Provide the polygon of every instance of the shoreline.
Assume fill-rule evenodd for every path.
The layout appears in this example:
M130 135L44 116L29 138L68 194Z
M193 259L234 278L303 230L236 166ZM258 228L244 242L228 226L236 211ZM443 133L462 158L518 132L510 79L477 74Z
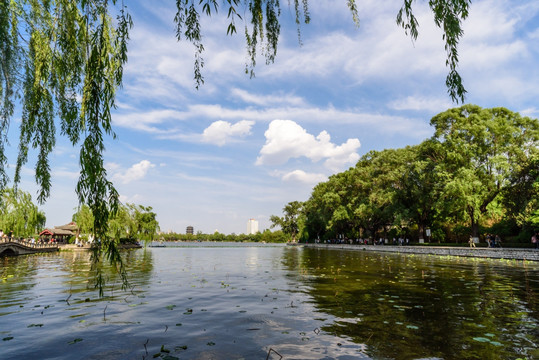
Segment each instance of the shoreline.
M458 247L443 247L421 246L404 246L382 245L359 245L337 244L300 244L301 247L338 250L357 251L386 252L406 254L419 254L428 255L449 256L466 257L485 258L530 261L539 261L539 251L532 249L500 248L480 248Z
M58 250L61 251L77 251L90 250L92 249L90 245L78 246L74 244L59 244L58 246ZM119 244L118 248L121 249L138 249L143 247L142 245L130 244Z

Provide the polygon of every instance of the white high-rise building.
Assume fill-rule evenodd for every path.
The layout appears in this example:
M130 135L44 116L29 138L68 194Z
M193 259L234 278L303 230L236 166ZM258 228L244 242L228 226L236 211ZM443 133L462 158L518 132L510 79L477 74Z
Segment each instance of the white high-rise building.
M259 231L258 222L257 220L253 219L249 219L248 223L247 224L247 234L255 234Z

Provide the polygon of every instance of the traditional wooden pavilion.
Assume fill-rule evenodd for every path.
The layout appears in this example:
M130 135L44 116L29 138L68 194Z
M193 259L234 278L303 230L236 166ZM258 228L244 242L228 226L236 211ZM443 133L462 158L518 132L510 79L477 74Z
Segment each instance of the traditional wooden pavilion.
M72 236L77 236L79 232L79 228L75 222L73 222L60 226L56 226L53 228L48 228L42 231L39 235L41 239L48 242L52 239L59 243L67 243Z

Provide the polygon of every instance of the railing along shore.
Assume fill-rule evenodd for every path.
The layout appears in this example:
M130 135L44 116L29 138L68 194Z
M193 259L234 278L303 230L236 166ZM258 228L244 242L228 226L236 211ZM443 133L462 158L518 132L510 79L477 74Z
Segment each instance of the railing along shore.
M4 237L0 239L0 243L8 244L9 243L16 243L21 245L27 247L35 249L50 248L58 248L58 243L55 242L51 243L46 243L34 242L23 239L17 238L12 238L10 239L6 237Z

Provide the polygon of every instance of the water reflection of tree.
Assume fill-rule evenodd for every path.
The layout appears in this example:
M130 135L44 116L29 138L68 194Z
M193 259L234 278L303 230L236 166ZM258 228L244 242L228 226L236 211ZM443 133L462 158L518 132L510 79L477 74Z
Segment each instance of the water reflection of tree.
M302 249L294 247L286 247L283 252L282 261L282 262L285 267L285 268L292 269L298 269L301 264L302 266L302 262L304 258L305 257L301 256Z
M35 277L39 267L39 258L34 255L29 255L27 256L8 256L0 257L0 294L2 298L8 299L17 298L12 294L21 293L30 289L37 284ZM11 306L15 304L11 303L5 305L1 302L0 307Z
M86 251L71 251L62 254L63 261L62 270L71 276L63 276L64 283L63 292L69 295L77 294L86 292L95 288L95 274L97 269L91 269L91 253ZM153 269L153 260L151 251L144 249L123 250L121 254L131 288L126 290L136 289L141 290L149 285L151 276ZM95 266L99 267L104 277L106 277L106 285L103 293L112 293L121 289L122 280L117 270L107 262L99 262Z
M334 322L323 327L324 331L368 346L367 354L375 358L406 358L437 357L447 359L480 358L503 359L517 356L531 356L537 339L536 327L538 323L537 308L538 273L533 274L521 265L503 266L497 261L381 254L304 249L300 251L286 253L282 263L297 274L309 274L307 288L315 306L319 311L336 317Z
M84 251L64 251L59 253L50 253L22 256L0 257L0 271L1 293L3 298L8 299L17 298L16 294L25 292L36 286L39 282L39 276L52 277L59 277L63 283L62 292L66 294L66 298L70 295L86 292L94 289L94 274L91 270L90 252ZM153 268L153 260L151 251L144 249L138 250L126 250L121 253L126 267L130 284L133 289L140 290L149 285ZM117 271L108 264L98 263L108 279L107 286L108 291L119 290L121 282ZM0 307L5 307L1 303Z

